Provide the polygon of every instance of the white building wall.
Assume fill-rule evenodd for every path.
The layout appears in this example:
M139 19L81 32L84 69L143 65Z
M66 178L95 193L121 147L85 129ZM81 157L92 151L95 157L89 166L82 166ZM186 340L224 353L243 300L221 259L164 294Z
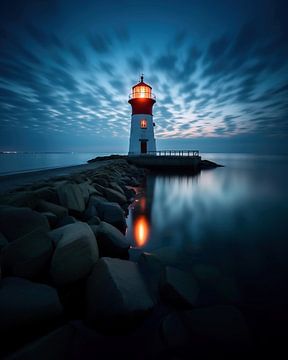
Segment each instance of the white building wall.
M156 144L154 135L153 116L146 114L136 114L131 116L131 125L130 136L129 151L129 155L134 155L141 154L141 139L147 140L147 152L156 151ZM145 119L147 122L147 129L142 129L140 125L141 120Z

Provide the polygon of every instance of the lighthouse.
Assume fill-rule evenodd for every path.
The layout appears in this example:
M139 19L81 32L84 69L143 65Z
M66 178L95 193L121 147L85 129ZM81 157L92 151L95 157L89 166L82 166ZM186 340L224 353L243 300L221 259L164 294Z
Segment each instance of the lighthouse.
M129 97L129 102L132 108L131 123L130 137L129 150L129 155L137 155L146 154L149 152L156 152L156 146L154 134L154 126L152 110L154 105L156 101L155 97L152 93L152 87L145 83L142 75L139 82L132 87L132 91Z

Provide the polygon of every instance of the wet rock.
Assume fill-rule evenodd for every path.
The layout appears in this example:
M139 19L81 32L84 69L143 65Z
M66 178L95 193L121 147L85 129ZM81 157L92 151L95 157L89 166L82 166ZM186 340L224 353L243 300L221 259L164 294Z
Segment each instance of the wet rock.
M103 177L99 176L95 176L94 178L93 176L94 185L97 184L103 187L108 187L109 185L109 181Z
M49 224L47 218L39 213L28 208L6 207L0 207L0 230L8 240L8 241L12 241L24 235L29 233L34 230L41 229L45 232L50 230Z
M197 309L168 315L164 320L162 324L162 336L167 347L172 350L178 355L190 353L205 355L210 354L214 356L217 354L233 354L238 356L247 350L249 345L249 332L245 320L240 312L236 307L230 306L221 306L217 306Z
M74 224L70 224L52 231L48 234L51 236L56 247L52 258L50 270L51 277L57 285L62 285L72 283L84 278L88 275L99 256L97 243L94 235L88 224L80 222Z
M167 266L165 269L164 275L161 282L161 295L165 301L167 301L174 305L179 306L192 306L196 304L198 299L199 291L198 283L195 279L191 274L177 269L172 267Z
M76 334L76 330L71 324L67 324L51 332L47 335L42 337L26 346L12 355L9 359L12 360L29 360L34 359L51 360L49 359L58 360L69 359L73 358L73 347Z
M57 223L58 227L62 227L69 224L73 224L78 222L78 220L74 217L69 215L64 217Z
M126 187L125 185L124 189L124 193L126 197L129 201L133 200L134 196L135 198L136 192L133 188Z
M86 320L88 324L95 326L102 325L109 328L114 329L117 325L124 326L131 321L143 316L146 313L153 308L154 304L147 289L139 270L138 264L130 261L117 259L105 258L101 258L95 265L91 274L87 280L86 295Z
M37 333L39 329L58 320L62 315L62 307L55 289L43 284L34 283L28 280L15 277L8 277L0 281L0 333L5 337L8 335L16 336L15 332L21 332L26 335L28 333L32 332Z
M57 192L60 204L61 205L70 210L73 210L79 212L83 212L85 209L85 203L84 198L80 189L78 185L76 184L68 183L64 183L64 184L58 187L57 188Z
M1 263L2 271L4 276L12 276L21 277L29 279L38 279L43 275L48 268L53 251L53 247L51 239L48 235L48 233L38 229L37 229L11 242L1 250Z
M58 219L61 219L68 215L68 211L65 207L49 202L45 200L40 200L37 206L37 210L41 212L51 212L56 215Z
M125 195L124 194L113 189L105 188L105 195L106 197L109 201L119 203L121 205L127 203L127 199Z
M121 257L128 258L128 251L131 244L128 240L118 229L111 225L103 221L97 226L92 226L96 237L99 249L100 255L101 256L117 257Z

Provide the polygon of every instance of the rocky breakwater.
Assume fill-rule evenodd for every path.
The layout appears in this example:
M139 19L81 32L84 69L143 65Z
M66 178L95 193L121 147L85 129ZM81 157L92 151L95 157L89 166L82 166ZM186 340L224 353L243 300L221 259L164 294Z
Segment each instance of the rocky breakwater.
M141 316L154 305L146 291L136 264L128 261L128 252L130 245L125 236L126 228L126 217L129 205L133 200L135 193L134 187L139 186L145 175L145 171L129 164L123 159L109 161L99 167L63 177L59 177L36 183L0 196L0 319L1 355L6 355L23 345L49 333L53 330L64 327L52 336L55 342L55 336L71 336L72 332L66 327L68 322L77 319L83 320L92 327L97 327L97 320L110 319L114 316L121 318L131 315ZM140 302L133 298L133 285L137 292L142 291L137 295L144 300ZM123 304L123 297L127 303Z

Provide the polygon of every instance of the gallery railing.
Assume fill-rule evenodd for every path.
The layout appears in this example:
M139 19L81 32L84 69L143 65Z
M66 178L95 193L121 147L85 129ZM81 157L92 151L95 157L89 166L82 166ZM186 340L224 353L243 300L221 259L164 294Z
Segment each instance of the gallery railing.
M189 157L195 157L199 156L199 150L159 150L157 151L149 151L146 153L138 154L140 153L129 153L130 156L143 156L147 155L154 156L170 156Z

